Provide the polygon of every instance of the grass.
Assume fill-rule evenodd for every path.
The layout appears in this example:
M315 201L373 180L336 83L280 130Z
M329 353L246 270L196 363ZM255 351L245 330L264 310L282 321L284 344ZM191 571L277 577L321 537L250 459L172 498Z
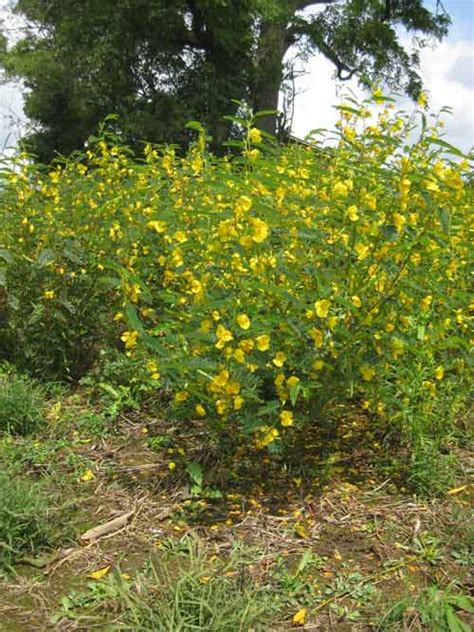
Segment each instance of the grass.
M89 582L85 591L74 590L61 600L61 608L54 614L53 621L74 620L81 624L93 625L107 620L114 614L116 624L120 623L120 628L162 632L186 632L192 630L206 632L246 632L251 629L258 630L267 630L273 615L277 612L281 602L268 586L261 586L249 572L249 556L256 552L235 545L225 559L217 557L211 546L195 536L189 536L180 541L168 539L151 556L150 560L131 582L130 576L117 570L101 582Z
M379 625L379 631L397 631L404 630L417 631L428 630L432 632L468 632L472 629L468 622L468 616L474 613L474 599L452 585L443 589L435 585L432 585L423 590L416 598L410 598L399 601L391 606Z
M414 496L409 484L379 466L387 456L369 419L352 414L342 415L330 436L316 429L295 437L288 454L262 455L244 445L237 454L217 454L204 444L202 427L197 420L184 428L155 409L125 410L113 420L103 420L101 404L91 400L89 391L78 389L48 413L48 427L30 436L6 435L0 443L0 467L7 471L0 478L0 538L3 569L15 570L22 580L0 579L0 629L40 629L46 620L64 627L170 631L203 630L282 631L292 629L292 618L303 609L309 626L343 631L353 629L410 630L435 629L431 619L437 603L445 604L444 591L450 594L443 620L467 620L453 596L468 593L471 563L469 518L470 486L462 471L455 471L454 493L429 500ZM132 510L135 514L125 527L86 547L79 534ZM31 572L31 565L18 564L23 558L41 559L43 547L56 545L46 566ZM63 499L60 521L52 516L52 501L60 492ZM459 459L469 469L469 454L460 452ZM108 571L99 579L94 574L104 567ZM432 585L440 594L424 593Z
M20 478L7 471L2 471L0 475L0 569L12 570L12 565L22 558L35 555L40 549L51 543L51 509L48 498L42 485L26 479Z
M125 594L127 606L124 620L135 629L168 632L183 632L193 630L220 632L242 632L252 629L267 629L272 617L277 609L277 601L267 587L259 585L248 572L248 564L238 548L233 548L227 559L222 560L211 555L208 546L199 540L191 537L179 543L171 542L165 550L153 555L148 574L138 579L139 589L132 593L128 590Z
M44 421L45 399L45 389L31 380L14 374L6 375L0 375L0 432L24 435L32 433L38 429Z

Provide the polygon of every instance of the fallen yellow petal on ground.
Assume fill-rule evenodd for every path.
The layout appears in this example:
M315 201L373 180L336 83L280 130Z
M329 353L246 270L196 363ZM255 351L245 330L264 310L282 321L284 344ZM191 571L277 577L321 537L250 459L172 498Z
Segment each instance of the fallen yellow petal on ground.
M111 567L110 565L107 566L102 568L87 575L87 577L88 577L95 580L99 580L103 578L109 571Z
M297 611L293 617L292 621L293 625L304 625L306 620L307 615L307 611L306 608L301 608L301 609Z

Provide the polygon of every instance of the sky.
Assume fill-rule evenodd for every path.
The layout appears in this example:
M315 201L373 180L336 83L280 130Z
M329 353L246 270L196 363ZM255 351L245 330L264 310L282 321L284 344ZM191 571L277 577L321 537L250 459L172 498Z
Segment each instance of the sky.
M474 144L474 0L444 0L444 4L452 19L452 25L449 34L442 42L424 50L421 56L421 75L424 80L424 86L429 96L430 110L436 112L446 105L453 109L453 115L445 115L446 140L467 152ZM357 96L363 96L363 91L359 89L355 80L342 83L335 82L333 66L322 55L315 55L304 67L305 74L296 81L297 92L293 122L293 134L303 137L313 128L333 128L338 115L333 106L339 103L345 91L349 89ZM17 142L25 121L22 109L22 96L17 86L4 84L0 89L0 152L5 152ZM6 12L9 0L0 0L0 18L4 18L7 28L15 26ZM400 106L411 108L409 100L401 99ZM427 0L427 5L433 5L435 0Z
M425 89L429 96L430 111L436 112L445 106L453 108L453 115L445 115L445 124L446 140L465 151L469 150L474 144L474 0L444 0L444 5L452 20L449 35L441 42L423 50L420 67ZM304 137L311 129L318 128L332 129L338 117L338 113L332 106L340 102L341 96L345 91L350 90L358 97L363 97L364 93L357 85L355 80L347 82L336 82L333 78L333 65L320 55L316 55L306 66L306 74L296 82L297 93L293 123L293 131L297 136ZM407 98L399 101L402 108L412 108L411 103ZM426 2L427 6L434 3Z

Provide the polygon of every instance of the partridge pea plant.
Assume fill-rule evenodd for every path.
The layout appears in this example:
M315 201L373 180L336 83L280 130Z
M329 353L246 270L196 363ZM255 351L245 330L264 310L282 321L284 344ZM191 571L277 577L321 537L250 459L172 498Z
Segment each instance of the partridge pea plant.
M4 170L0 235L5 305L0 334L3 354L37 372L76 375L86 370L102 347L117 345L138 365L149 388L172 392L174 413L179 419L204 418L212 432L245 434L260 447L277 447L291 426L319 423L326 410L347 402L355 403L416 446L426 436L444 436L467 395L470 374L469 349L472 343L468 271L472 225L469 161L441 138L442 124L438 117L425 114L423 102L414 114L396 111L391 99L376 92L366 102L342 104L336 138L317 136L319 140L277 148L255 127L253 117L236 121L245 131L245 139L230 156L219 158L207 153L205 132L196 124L197 142L186 157L173 148L147 145L140 159L106 135L91 141L85 153L58 162L47 170L32 166L24 155ZM418 140L413 143L414 127L421 121Z

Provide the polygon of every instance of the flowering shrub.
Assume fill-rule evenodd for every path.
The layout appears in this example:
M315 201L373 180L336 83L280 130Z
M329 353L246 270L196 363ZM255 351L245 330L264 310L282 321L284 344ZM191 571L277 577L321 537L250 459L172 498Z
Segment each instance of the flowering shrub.
M318 422L318 416L334 404L353 400L412 439L444 433L467 391L469 338L468 254L469 198L464 176L470 164L449 159L456 150L440 140L438 119L429 127L423 114L423 130L417 143L408 144L414 118L394 110L391 100L376 93L371 100L380 110L374 123L366 103L342 105L338 144L334 147L292 145L275 151L248 120L246 139L239 157L218 159L206 153L203 132L187 157L178 157L172 148L146 147L144 161L138 162L123 148L99 139L85 155L58 164L48 173L27 166L5 173L4 208L0 232L4 248L7 313L2 331L12 353L36 366L76 372L87 359L74 355L83 350L88 359L99 346L121 343L125 353L143 362L152 383L172 391L176 416L206 418L211 429L249 432L260 446L277 446L288 426Z

